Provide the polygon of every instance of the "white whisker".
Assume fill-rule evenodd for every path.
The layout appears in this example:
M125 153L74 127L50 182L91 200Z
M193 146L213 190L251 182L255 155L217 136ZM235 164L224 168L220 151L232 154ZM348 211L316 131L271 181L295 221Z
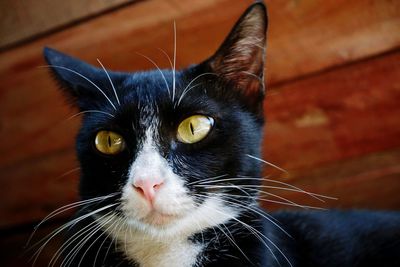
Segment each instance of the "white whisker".
M304 190L300 188L295 186L281 181L269 179L265 178L264 180L269 182L274 183L285 185L289 187L300 191L306 194L312 195L313 196L317 199L318 199L323 202L325 202L319 198L323 198L333 200L338 200L338 198L328 196L320 194L312 193Z
M103 232L93 241L92 242L88 247L85 252L84 252L82 257L78 264L78 267L80 266L85 256L89 250L96 242L101 236L105 234L105 231L101 231ZM97 232L93 232L92 235L87 238L88 242L90 238L104 227L108 223L113 220L112 214L111 214L109 219L108 220L102 223L99 223L99 228L95 231Z
M169 62L171 69L173 69L173 64L170 57L169 56L163 49L160 48L156 48L163 53L167 58Z
M68 204L59 208L55 210L50 213L34 227L34 230L30 236L26 244L27 247L35 234L38 228L44 223L50 219L58 215L59 214L71 209L73 209L77 207L94 203L114 196L118 194L119 193L114 193L105 196L97 197L79 201Z
M233 205L241 207L247 210L249 210L259 215L264 218L270 222L274 225L290 238L293 238L290 234L274 221L269 217L272 216L264 212L264 213L261 212L255 209L251 208L251 205L247 206L231 201L221 198L221 200L229 204L233 204ZM235 198L227 194L221 194L224 195L226 197L230 198L228 199L236 200ZM218 194L213 194L216 196L218 196Z
M48 266L52 267L56 264L58 260L62 255L67 248L72 245L74 241L75 241L82 236L96 228L97 226L95 220L75 233L65 241L61 247L59 248L51 259ZM69 256L74 250L75 249L71 249L69 253L65 256L65 258L61 264L61 267L65 261L70 257ZM80 242L76 245L77 247L80 243ZM106 214L110 214L112 212L110 212ZM103 217L106 216L105 214Z
M145 55L137 52L135 53L145 58L155 66L161 75L163 79L167 89L169 96L171 96L170 88L169 87L168 83L164 74L157 64L151 59Z
M245 154L249 157L257 160L273 167L283 172L287 173L289 172L284 169L274 164L267 161L254 156L249 154Z
M112 234L112 239L108 248L103 258L102 265L104 265L111 248L113 245L114 242L116 248L116 240L117 242L116 238L117 233L116 229L122 224L123 224L123 221L122 220L116 221L118 222L115 228L110 230L113 230L110 232L115 233L116 233L116 234Z
M278 189L283 190L297 192L301 193L305 193L318 200L322 202L326 202L325 201L315 196L311 193L306 192L304 191L300 191L295 189L287 188L276 187L272 186L260 185L240 185L243 187L247 189L252 189L254 190L258 188ZM260 190L259 192L267 194L274 196L276 196L275 195L269 192L263 191L265 190ZM280 196L279 198L281 198Z
M41 243L44 242L39 248L37 252L33 255L32 260L33 258L33 266L41 253L47 244L57 235L67 228L101 211L105 210L118 204L119 203L114 203L116 204L111 204L95 210L93 211L83 215L65 224L54 231L33 245L32 248L35 247Z
M286 201L291 204L295 206L301 207L305 207L283 197L276 195L272 193L266 192L258 189L250 188L245 188L244 186L240 185L226 185L228 186L220 185L216 185L209 188L236 188L240 190L241 188L243 191L248 190L255 191L255 192L264 194Z
M220 225L213 226L217 228L226 236L230 243L234 245L238 250L245 258L247 261L253 265L253 263L243 251L235 241L233 236L227 227L224 223L222 223L222 227L223 225L227 230L231 236L231 238L222 228ZM230 218L233 218L232 215L229 215L225 213L221 212L215 208L207 207L207 208L215 211L221 214L223 214ZM194 197L196 198L200 198L197 196L201 196L203 195L195 194ZM207 216L206 214L203 215Z
M266 185L254 185L240 184L240 186L252 187L257 188L264 188L282 190L295 192L302 193L309 195L309 196L322 202L326 202L321 198L332 199L337 199L335 198L318 194L309 192L302 189L294 186L290 186L289 188L283 187L274 186ZM273 182L271 181L279 183L278 182L280 181L269 180L271 179L259 178L241 177L238 177L234 178L229 178L198 183L197 186L204 185L212 185L213 183L217 183L235 181L255 180ZM290 185L286 184L284 184L288 186Z
M249 197L262 201L291 206L293 206L305 209L309 209L326 210L326 209L318 207L304 205L298 204L294 202L280 196L276 195L272 193L266 192L262 190L251 188L241 188L240 186L236 185L223 185L205 186L201 186L197 185L200 187L215 189L219 188L222 189L226 188L227 189L235 188L247 194L247 196L236 196L239 197ZM272 200L270 199L265 199L259 198L249 195L249 193L245 191L247 190L252 191L256 193L269 195L285 201L287 202L285 202Z
M246 259L248 261L252 264L253 264L252 262L239 246L237 244L234 240L233 236L231 234L232 238L228 236L222 228L223 227L221 227L217 225L216 227L225 235L228 239L239 251ZM222 224L225 228L226 229L229 231L229 230L226 226L225 224Z
M40 226L50 219L58 215L59 214L71 209L73 209L80 206L95 203L104 200L113 196L117 195L119 193L114 193L105 196L97 197L85 200L74 202L61 207L55 210L49 214L41 221L34 227L34 231L33 232L30 236L27 242L26 246L29 245L29 244L37 230Z
M72 169L68 171L67 171L60 175L55 178L55 180L62 178L72 173L79 171L81 168L79 167L77 167Z
M117 110L115 106L108 96L105 93L102 89L100 89L98 85L97 85L91 80L85 76L73 70L62 66L52 65L49 65L45 66L40 66L42 67L53 68L57 68L65 70L75 74L79 76L87 81L93 85L96 89L100 91L103 96L107 99L110 104L114 109L115 110Z
M220 175L212 177L211 177L196 181L189 183L187 184L190 185L198 184L198 183L206 181L220 178L228 176L228 174L222 174L224 175Z
M176 46L177 48L176 39L176 21L174 21L174 50L173 67L173 89L172 102L174 103L175 96L176 92L176 76L175 78L176 72Z
M78 242L74 247L72 247L67 255L63 260L60 266L61 267L65 266L66 267L70 266L72 265L74 260L80 251L83 246L87 243L92 234L97 232L101 227L98 224L94 223L91 228L86 230L84 233L80 233L82 234L76 238L78 238L85 234L85 236L80 240ZM89 236L88 238L86 235L87 233Z
M115 229L116 230L115 232L117 237L121 232L121 231L125 225L125 223L122 219L121 222L118 229L119 230ZM117 242L115 242L115 246L114 249L117 250Z
M285 202L273 200L272 199L258 198L258 200L264 202L268 202L278 204L290 206L297 207L304 209L322 210L328 210L325 208L317 207L313 206L305 205L296 204L298 203L293 204Z
M187 90L184 90L180 97L178 101L175 105L175 107L179 106L184 96L192 89L202 84L200 83L198 84L196 84L192 86Z
M271 249L266 243L260 236L260 235L265 238L265 239L271 243L273 243L272 241L256 229L253 227L230 215L216 209L212 209L218 213L222 214L231 218L231 219L236 221L242 225L252 233L258 239L263 243L270 252L273 257L278 263L280 266L280 264L277 258ZM288 262L290 266L292 266L291 262L290 262L280 249L274 244L273 244ZM237 245L235 242L236 246L246 258L250 263L252 263L244 253ZM228 236L224 233L227 238L230 239L229 236ZM218 225L217 227L222 231L223 231ZM224 223L223 225L226 227Z
M231 217L232 219L238 222L244 226L249 229L252 229L262 237L263 237L275 247L285 259L289 264L292 267L293 267L292 263L289 260L279 247L270 239L267 237L262 233L253 227L236 218L232 216ZM225 213L215 209L213 210L224 215L228 215ZM277 259L271 250L270 251L276 260L278 260ZM268 248L270 247L268 246L267 246Z
M75 114L67 118L66 120L69 120L78 116L82 114L91 113L99 113L107 115L113 118L115 118L115 116L107 112L96 110L84 110L86 111L82 111Z
M98 63L99 63L106 74L111 85L115 95L117 101L120 106L120 103L115 87L109 75L109 74L99 59L97 58Z
M206 75L212 75L219 76L216 73L206 72L207 73L203 73L199 75L192 79L184 89L182 92L182 93L178 101L177 105L178 107L184 95L186 95L188 91L195 87L196 86L190 87L193 82L202 77Z
M112 229L114 226L118 221L119 220L115 220L115 221L111 223L111 225L102 233L105 233L105 235L104 239L100 245L98 250L95 256L93 264L93 266L91 267L95 267L96 265L97 259L101 250L101 249L106 241L108 240L111 234L112 233L108 233L108 230Z

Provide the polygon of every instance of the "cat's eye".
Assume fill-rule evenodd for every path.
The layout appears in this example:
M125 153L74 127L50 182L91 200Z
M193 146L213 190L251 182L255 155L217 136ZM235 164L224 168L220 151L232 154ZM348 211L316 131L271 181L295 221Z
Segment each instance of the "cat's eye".
M95 139L95 145L97 150L104 154L109 155L115 155L123 151L125 147L125 141L121 135L112 131L99 131L96 136Z
M214 123L214 119L210 117L202 115L194 115L189 117L182 121L178 127L177 134L177 139L183 143L192 144L200 141L205 138L210 131Z

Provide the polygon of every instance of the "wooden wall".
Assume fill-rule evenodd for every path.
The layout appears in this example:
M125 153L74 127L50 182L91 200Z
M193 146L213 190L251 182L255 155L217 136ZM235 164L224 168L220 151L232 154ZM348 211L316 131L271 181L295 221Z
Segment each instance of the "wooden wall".
M24 41L28 41L39 36L62 28L77 22L106 12L127 3L129 0L110 0L104 1L100 0L88 0L84 1L74 0L67 1L59 0L43 0L39 1L31 0L4 0L0 2L0 15L1 19L0 30L0 47L6 48L12 46L13 44L20 43Z
M267 166L265 173L276 179L316 193L337 197L338 200L319 203L306 195L282 190L269 191L298 203L323 207L390 209L400 210L400 85L400 2L387 0L308 0L300 1L272 0L268 2L270 22L266 68L268 92L265 104L267 123L264 141L264 158L289 171L285 174ZM98 57L109 69L134 71L153 68L150 63L134 52L139 52L148 56L167 69L169 63L157 48L161 48L171 55L173 51L173 20L177 25L177 66L182 67L203 60L214 52L239 16L252 1L208 0L185 1L171 0L148 0L139 2L112 1L107 5L99 4L91 9L79 2L79 7L69 6L77 12L72 16L50 18L40 27L32 27L18 36L18 30L29 22L11 22L5 18L18 16L14 14L1 17L0 70L0 183L1 192L0 219L0 240L1 266L24 266L24 260L14 257L34 224L54 209L77 199L76 190L78 171L73 148L74 137L80 118L66 119L76 112L68 107L45 69L37 67L45 64L42 57L42 46L50 46L95 64ZM266 202L265 207L271 210L286 206ZM29 12L23 7L7 6L9 10ZM71 214L63 214L53 225L65 220ZM0 6L0 12L4 12L4 5L10 5L11 1L3 1ZM45 4L41 15L53 11ZM44 255L51 256L51 248ZM39 21L33 14L31 20ZM71 6L79 1L70 1Z

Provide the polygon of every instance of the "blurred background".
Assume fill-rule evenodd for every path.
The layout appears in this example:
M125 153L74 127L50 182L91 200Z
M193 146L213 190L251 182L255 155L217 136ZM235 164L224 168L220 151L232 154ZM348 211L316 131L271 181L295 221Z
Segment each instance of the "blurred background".
M321 203L306 194L271 187L289 187L272 182L265 182L265 189L280 197L265 196L263 204L267 210L288 209L302 209L289 202L325 208L400 210L400 1L390 0L267 0L270 20L266 66L267 92L265 107L267 122L263 146L263 158L288 171L282 172L266 165L265 172L272 179L299 187L305 190L338 198ZM26 260L34 251L23 254L24 246L35 225L50 212L77 199L77 184L79 169L74 150L74 138L80 121L79 117L70 118L76 111L67 105L47 70L37 66L45 65L41 52L44 46L49 46L80 58L95 65L98 57L108 69L128 71L151 69L154 65L135 53L141 53L151 58L162 68L169 68L169 62L160 49L173 56L173 21L177 26L177 66L182 67L204 60L216 50L240 15L253 0L210 0L144 0L140 1L112 0L65 1L59 0L1 0L0 5L0 261L0 266L32 266ZM34 242L67 221L72 213L70 209L42 226L34 237ZM60 237L46 247L35 266L46 266L57 247Z

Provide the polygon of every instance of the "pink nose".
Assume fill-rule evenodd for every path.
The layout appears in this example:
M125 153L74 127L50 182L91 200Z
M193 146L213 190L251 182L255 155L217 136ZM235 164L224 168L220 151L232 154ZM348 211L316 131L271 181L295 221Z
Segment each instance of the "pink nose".
M163 180L159 179L139 179L135 181L134 181L133 185L134 189L150 202L152 202L155 196L157 190L162 186L163 182Z

